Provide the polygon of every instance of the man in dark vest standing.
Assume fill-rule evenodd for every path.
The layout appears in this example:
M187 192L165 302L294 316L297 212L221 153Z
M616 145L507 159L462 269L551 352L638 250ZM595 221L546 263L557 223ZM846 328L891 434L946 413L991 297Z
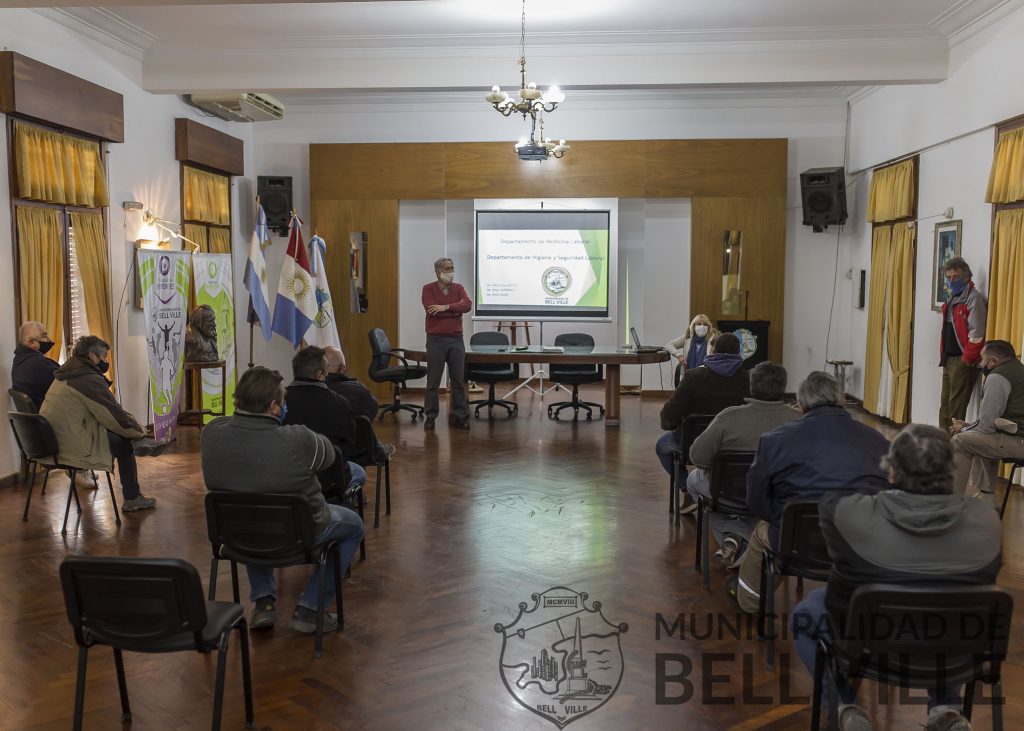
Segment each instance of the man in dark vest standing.
M981 352L981 366L987 374L977 420L970 424L955 418L951 428L956 466L954 486L958 494L977 495L995 507L995 478L1000 459L1024 459L1024 364L1018 358L1011 343L1001 340L994 340L986 343Z

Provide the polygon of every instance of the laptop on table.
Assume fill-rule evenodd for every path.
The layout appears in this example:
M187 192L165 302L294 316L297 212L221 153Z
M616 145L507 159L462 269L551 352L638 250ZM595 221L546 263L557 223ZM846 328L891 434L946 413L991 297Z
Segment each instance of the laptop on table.
M641 345L638 335L635 329L632 325L630 328L630 334L633 344L635 352L640 353L656 353L665 349L661 346L647 346Z

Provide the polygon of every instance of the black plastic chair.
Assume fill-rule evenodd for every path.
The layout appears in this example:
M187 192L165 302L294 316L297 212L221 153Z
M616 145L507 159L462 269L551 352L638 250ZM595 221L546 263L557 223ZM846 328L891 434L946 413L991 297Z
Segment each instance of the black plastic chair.
M184 560L170 559L72 556L65 559L60 566L60 576L67 614L79 649L73 730L82 729L88 652L96 644L113 648L122 711L121 722L131 722L131 714L122 652L159 653L194 651L207 654L216 650L218 654L212 728L216 731L221 727L227 650L230 632L239 630L245 708L246 728L255 728L254 720L247 626L242 607L236 603L204 601L201 581L195 568Z
M832 564L820 526L817 501L791 501L784 506L780 527L779 551L767 549L762 552L762 568L760 582L760 600L757 630L767 642L767 668L772 671L775 666L775 630L776 618L774 606L775 576L798 576L798 592L802 590L802 579L827 582ZM771 627L766 629L765 623L770 621Z
M23 521L27 521L37 465L45 470L42 492L44 493L50 472L54 470L67 470L70 478L68 496L61 533L65 534L72 498L74 499L78 513L82 512L75 482L76 474L85 468L78 466L63 464L58 461L59 448L56 436L48 420L41 415L9 412L8 417L20 451L26 460L30 461L32 468L23 514ZM106 476L115 517L116 525L122 525L109 472Z
M552 363L549 369L549 380L556 384L572 387L571 401L554 403L548 406L548 417L557 420L561 410L572 408L574 412L574 421L578 419L579 410L584 409L588 421L592 419L593 409L597 408L602 417L605 412L604 406L593 402L580 401L579 396L579 385L603 382L603 366L599 364L580 364L576 363L558 364ZM595 343L594 338L589 335L581 333L569 333L556 336L554 345L560 347L594 347Z
M391 515L390 455L381 446L374 432L371 420L364 415L355 416L356 437L355 455L349 459L364 467L374 466L376 470L376 485L373 528L379 528L380 519L381 487L383 475L385 485L386 503L386 515Z
M838 729L838 701L834 679L840 671L853 682L865 678L884 684L907 688L929 689L941 684L951 687L966 683L963 714L970 721L977 681L992 685L993 730L1002 731L1004 697L1001 684L1001 664L1006 659L1014 601L1007 592L995 585L977 586L960 584L920 585L869 584L858 587L851 598L841 641L819 641L815 661L811 730L820 729L821 699L825 672L829 674L829 721L831 729ZM935 627L944 628L941 639L932 636Z
M480 409L487 406L489 418L495 406L506 409L509 417L518 413L518 406L515 402L496 398L495 389L497 383L517 380L519 377L518 366L510 362L504 363L479 363L469 362L466 367L465 376L467 380L488 384L489 390L487 399L473 400L469 402L469 406L475 406L474 416L479 417ZM472 335L470 341L471 346L509 346L509 340L503 332L483 331Z
M747 472L756 454L752 452L722 451L717 454L713 460L709 478L710 498L702 496L697 500L697 541L695 555L695 568L702 572L702 585L705 590L710 589L710 536L709 513L723 513L731 516L752 517L746 505L746 480Z
M38 410L35 403L28 394L13 387L8 389L8 393L15 411L20 413L37 414ZM24 483L29 475L30 462L22 453L20 467L18 476L19 482Z
M1008 480L1003 499L999 513L1001 521L1003 518L1010 494L1015 483L1017 470L1024 467L1024 459L1014 460L1016 459L1003 459L1002 464L1011 466L1011 471Z
M674 513L676 526L680 525L681 517L680 492L676 487L685 471L685 465L690 464L689 455L689 450L694 441L703 433L714 419L714 415L692 414L685 418L676 432L677 438L677 448L673 455L673 469L670 478L670 498L669 503L670 513ZM682 479L683 485L680 489L685 489L685 479Z
M215 599L219 560L230 560L233 596L235 603L240 602L237 563L273 568L280 568L303 564L316 564L320 567L315 650L315 657L319 658L322 652L327 560L332 550L337 552L338 541L317 544L312 509L300 494L254 494L217 491L207 493L205 500L208 535L213 551L210 574L209 600ZM339 559L334 562L339 630L343 627L342 579Z
M423 415L423 406L402 403L400 397L402 388L406 387L406 381L420 379L427 375L427 367L419 364L411 365L403 355L404 350L400 348L392 348L388 337L382 328L372 328L368 334L372 355L368 371L370 379L378 383L393 383L393 403L379 407L378 411L380 420L387 413L397 413L404 410L411 412L411 419L414 423L417 418ZM401 366L388 366L392 359L399 361Z

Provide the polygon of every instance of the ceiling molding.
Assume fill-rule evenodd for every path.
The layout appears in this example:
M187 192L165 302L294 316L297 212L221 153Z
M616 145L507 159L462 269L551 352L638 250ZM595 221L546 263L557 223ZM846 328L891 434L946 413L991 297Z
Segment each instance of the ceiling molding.
M1024 0L958 0L951 7L931 21L930 26L948 38L951 47L963 42L986 29L1024 6Z
M146 51L157 41L157 37L106 8L96 7L72 7L62 8L33 8L34 12L107 47L141 61L144 57Z

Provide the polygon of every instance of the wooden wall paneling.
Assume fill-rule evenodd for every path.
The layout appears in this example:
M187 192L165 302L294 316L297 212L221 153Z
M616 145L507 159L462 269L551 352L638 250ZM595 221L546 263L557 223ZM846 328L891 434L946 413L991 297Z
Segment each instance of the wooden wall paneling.
M311 224L327 242L327 269L341 341L350 373L367 384L379 399L391 399L390 384L375 384L366 376L371 357L367 332L374 327L383 327L396 347L404 345L398 342L398 200L337 200L311 198ZM367 238L367 287L368 311L364 313L353 312L351 302L351 275L349 265L349 234L356 231L366 232Z
M121 94L15 52L0 50L0 112L38 120L55 127L76 131L105 140L119 143L124 141L124 119L123 98Z
M571 151L563 158L537 162L519 161L515 156L513 143L452 143L444 145L445 199L569 197L643 197L643 160L635 143L624 143L630 154L622 155L623 143L591 141L573 143Z
M748 318L744 318L744 298L741 302L739 314L724 319L762 319L771 321L769 340L769 359L781 363L784 326L786 199L782 196L734 198L699 197L692 200L691 265L691 316L703 311L714 321L723 318L722 265L723 234L727 230L741 230L743 248L741 289L750 291Z
M648 140L643 145L646 172L643 196L649 198L711 196L733 197L744 196L786 196L788 139L731 139L723 140L707 139L702 140Z
M444 199L443 144L311 144L309 152L310 174L310 195L312 199L335 200L403 200L419 200Z
M191 163L232 175L244 175L244 144L242 140L187 118L175 118L175 146L176 160Z

